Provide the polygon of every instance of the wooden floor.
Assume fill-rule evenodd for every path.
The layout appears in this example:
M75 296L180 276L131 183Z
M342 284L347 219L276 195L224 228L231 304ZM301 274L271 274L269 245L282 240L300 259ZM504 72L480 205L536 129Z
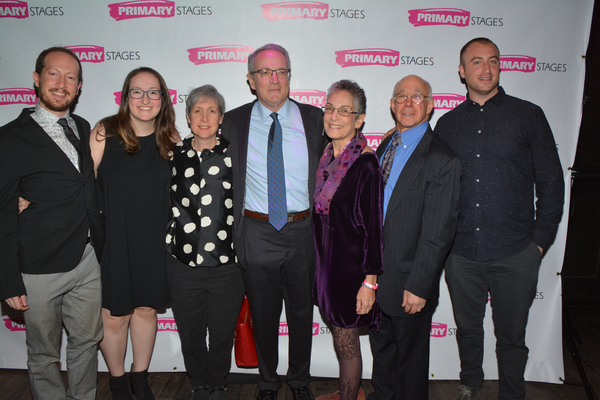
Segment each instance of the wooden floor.
M594 389L600 394L600 307L580 308L567 308L572 325L581 341L577 347L587 378L591 386L590 392L595 395ZM585 400L589 398L585 387L574 384L582 382L568 345L568 334L564 334L564 357L566 384L562 385L527 382L527 400ZM190 399L190 381L184 373L150 373L150 384L157 399ZM25 370L12 370L0 369L0 400L28 400L32 398L29 388L27 374ZM256 375L232 374L229 379L229 393L232 400L252 400L257 397ZM430 381L430 400L453 400L457 394L458 381L441 381ZM337 390L337 380L313 378L311 387L315 396L332 393ZM100 373L99 377L97 398L102 400L111 398L108 386L108 373ZM497 399L498 381L485 381L482 391L481 400ZM287 386L283 385L277 400L291 400L292 396ZM367 395L373 391L371 380L364 380L362 386Z

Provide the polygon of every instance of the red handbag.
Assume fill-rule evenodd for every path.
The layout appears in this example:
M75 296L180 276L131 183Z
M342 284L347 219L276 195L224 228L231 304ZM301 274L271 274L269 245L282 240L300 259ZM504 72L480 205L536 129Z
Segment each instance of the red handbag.
M254 368L258 367L258 362L253 332L252 320L247 297L245 297L242 303L235 330L235 343L234 341L235 357L237 367Z

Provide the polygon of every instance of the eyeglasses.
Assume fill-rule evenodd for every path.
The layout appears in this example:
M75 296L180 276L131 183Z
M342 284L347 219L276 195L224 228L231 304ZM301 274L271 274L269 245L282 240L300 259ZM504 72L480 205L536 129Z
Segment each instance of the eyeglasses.
M339 116L346 117L350 116L353 114L358 114L358 113L351 110L352 109L344 108L335 108L331 106L326 106L322 108L325 114L333 114L334 111L337 110Z
M128 91L130 98L135 99L140 99L146 94L150 100L160 100L163 92L159 90L150 90L146 91L139 89L130 89Z
M405 102L409 96L411 98L413 103L418 105L422 103L425 99L426 98L430 98L430 96L426 96L422 94L418 93L408 96L404 94L401 93L399 94L394 95L393 99L396 103L401 104L405 103Z
M286 79L290 77L291 70L289 69L276 69L278 70L269 69L263 68L265 69L256 70L251 72L252 74L256 74L262 79L267 79L271 78L273 73L276 73L278 78L281 79Z

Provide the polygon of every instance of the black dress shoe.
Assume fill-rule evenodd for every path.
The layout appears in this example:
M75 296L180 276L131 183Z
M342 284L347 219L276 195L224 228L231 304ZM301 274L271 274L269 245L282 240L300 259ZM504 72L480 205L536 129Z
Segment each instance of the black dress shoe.
M307 386L296 388L291 388L294 400L314 400L314 397L312 392L309 386L307 384Z
M266 389L268 390L259 390L259 393L257 397L257 400L277 400L277 391L270 390Z

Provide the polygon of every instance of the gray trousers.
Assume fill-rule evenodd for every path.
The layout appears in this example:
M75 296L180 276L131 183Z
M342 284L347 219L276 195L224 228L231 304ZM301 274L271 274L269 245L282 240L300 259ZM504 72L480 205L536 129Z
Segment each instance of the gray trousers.
M97 345L103 337L101 314L101 291L100 268L92 246L88 244L80 262L73 270L62 273L36 275L32 274L22 274L27 294L27 302L29 309L24 314L26 328L27 362L31 390L34 399L95 399L97 382ZM68 384L68 391L64 386L59 368L61 336L63 323L68 335L66 353Z

